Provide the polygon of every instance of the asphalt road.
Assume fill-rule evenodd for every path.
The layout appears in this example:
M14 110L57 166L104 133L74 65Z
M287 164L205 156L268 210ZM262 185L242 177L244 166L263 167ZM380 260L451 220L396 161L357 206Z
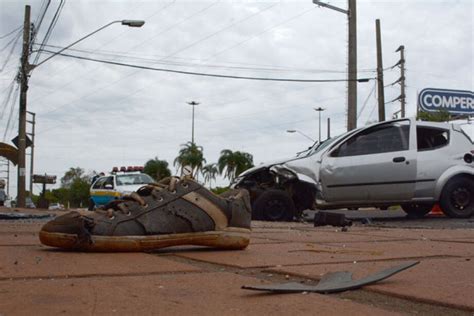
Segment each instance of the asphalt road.
M380 210L376 209L348 210L345 209L341 210L329 210L326 212L345 214L347 219L352 220L354 225L369 225L381 227L408 228L424 228L443 229L474 228L474 217L466 219L455 219L447 217L443 215L428 215L421 219L412 219L406 218L406 214L402 209L394 210ZM306 221L313 222L316 211L308 210L304 212L304 218Z

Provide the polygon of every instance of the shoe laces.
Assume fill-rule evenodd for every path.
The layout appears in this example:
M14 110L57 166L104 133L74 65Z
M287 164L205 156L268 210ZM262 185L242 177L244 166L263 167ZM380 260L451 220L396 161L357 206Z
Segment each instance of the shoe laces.
M160 200L164 199L158 194L162 191L166 190L174 194L179 183L186 188L191 177L189 176L184 176L180 177L168 177L158 182L150 183L141 187L136 191L124 196L122 199L116 200L110 202L102 208L97 209L96 212L107 215L112 220L115 216L115 212L120 212L130 217L131 212L125 203L126 202L130 201L138 203L142 208L146 208L148 206L143 196L147 196L152 195L156 199Z

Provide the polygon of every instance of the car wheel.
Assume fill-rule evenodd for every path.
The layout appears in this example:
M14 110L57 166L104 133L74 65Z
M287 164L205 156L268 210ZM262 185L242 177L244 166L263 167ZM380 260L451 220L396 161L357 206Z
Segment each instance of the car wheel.
M288 221L292 220L295 213L295 206L293 201L290 197L285 191L279 190L267 190L260 195L257 199L254 204L253 212L255 212L257 216L261 216L264 220L271 221Z
M89 199L89 203L88 208L89 211L93 211L95 208L95 204L93 200L91 199Z
M450 180L444 187L441 195L440 204L442 210L447 216L455 218L466 218L471 217L474 213L474 181L466 177L461 177Z
M407 217L410 218L422 218L432 210L433 204L417 204L413 203L411 204L405 204L401 205L402 209L407 213Z

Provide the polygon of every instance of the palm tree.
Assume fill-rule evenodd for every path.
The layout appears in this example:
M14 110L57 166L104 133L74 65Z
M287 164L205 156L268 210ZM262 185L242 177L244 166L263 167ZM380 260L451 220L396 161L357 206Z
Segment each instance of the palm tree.
M206 160L203 155L203 146L197 146L194 142L189 142L185 144L182 144L179 152L178 157L175 158L174 163L175 166L178 166L178 170L186 166L190 166L192 169L192 173L197 179L198 174L206 162Z
M213 164L208 164L203 167L202 169L202 173L204 177L204 181L205 183L208 182L209 184L209 188L212 188L211 182L212 180L216 180L216 176L218 173L218 169L215 163L211 163Z
M235 177L244 171L254 166L253 163L253 156L249 153L237 151L233 152L228 149L226 149L221 151L220 157L218 161L218 167L220 175L224 174L224 177L230 179L228 180L233 181Z

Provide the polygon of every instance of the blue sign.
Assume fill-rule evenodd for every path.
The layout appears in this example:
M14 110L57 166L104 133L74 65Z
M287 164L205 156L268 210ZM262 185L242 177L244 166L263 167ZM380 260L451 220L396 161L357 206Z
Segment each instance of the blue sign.
M474 95L472 91L454 90L427 88L422 90L419 96L419 104L422 110L428 112L437 112L441 110L447 110L450 114L470 115L474 115Z

